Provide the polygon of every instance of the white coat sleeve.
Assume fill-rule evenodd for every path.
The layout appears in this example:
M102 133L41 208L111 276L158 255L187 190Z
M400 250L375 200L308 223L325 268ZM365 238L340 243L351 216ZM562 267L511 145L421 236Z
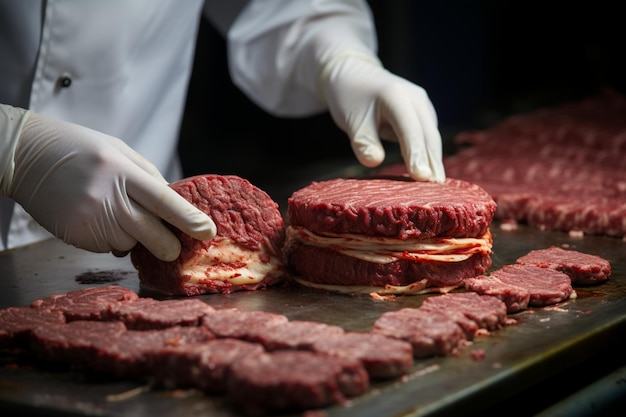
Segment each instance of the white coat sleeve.
M0 195L5 196L8 194L8 188L13 178L15 167L14 157L17 143L25 121L26 110L6 105L0 104Z
M250 1L234 22L227 34L229 69L234 83L258 106L274 115L295 117L309 115L325 111L328 107L322 95L319 83L320 72L327 62L346 51L364 55L376 61L377 44L374 24L370 9L364 0L302 0L292 1L270 0ZM329 27L333 28L332 35L325 39L324 34Z

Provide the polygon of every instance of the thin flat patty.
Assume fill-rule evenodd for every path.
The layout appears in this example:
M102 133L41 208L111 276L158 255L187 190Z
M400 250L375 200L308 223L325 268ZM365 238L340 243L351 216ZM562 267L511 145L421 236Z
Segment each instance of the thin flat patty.
M567 250L553 246L552 247L530 251L527 255L521 257L515 261L519 264L532 265L543 268L548 268L563 272L571 278L573 284L582 285L588 285L597 284L606 281L611 273L611 267L609 261L598 256L580 252L573 250Z
M471 183L454 179L448 179L443 183L409 181L404 177L391 178L346 179L342 178L313 183L293 193L288 202L288 217L291 225L305 227L315 233L349 233L379 236L395 237L401 239L443 237L482 237L488 229L496 209L496 204L489 194L481 188Z
M530 293L528 303L528 307L543 307L559 303L568 299L574 293L569 276L559 271L530 265L510 264L490 273L489 276L481 278L491 281L495 284L500 283L500 287L506 292L510 291L510 287L520 287L526 290ZM481 286L476 285L469 288L475 290L480 293ZM492 290L488 295L496 295Z
M140 297L133 291L123 287L111 285L102 287L92 287L61 294L54 295L32 302L31 307L39 309L53 311L59 311L63 313L68 321L73 320L87 320L102 319L111 306L126 302L137 300Z

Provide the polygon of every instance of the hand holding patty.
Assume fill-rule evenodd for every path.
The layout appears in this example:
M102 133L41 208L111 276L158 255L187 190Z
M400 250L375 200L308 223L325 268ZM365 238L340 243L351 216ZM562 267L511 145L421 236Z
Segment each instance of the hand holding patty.
M153 165L117 138L74 124L46 118L35 113L3 105L2 110L8 125L13 126L10 142L14 157L0 177L1 193L16 200L40 224L56 236L75 246L95 252L128 252L139 241L157 257L167 261L175 260L180 252L180 242L162 222L161 218L197 239L211 239L217 230L211 218L188 202L171 188Z
M426 92L420 87L385 70L377 59L371 56L358 54L346 54L333 58L323 69L321 75L322 86L333 120L349 135L354 153L362 164L368 167L378 166L384 159L385 153L380 139L398 142L409 174L416 180L430 180L442 182L446 179L442 161L442 145L435 110Z

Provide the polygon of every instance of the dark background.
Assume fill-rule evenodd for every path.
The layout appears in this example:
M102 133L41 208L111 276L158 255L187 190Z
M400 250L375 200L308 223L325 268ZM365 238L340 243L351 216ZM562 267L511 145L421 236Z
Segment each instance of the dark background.
M379 55L387 68L425 88L437 110L446 154L455 152L452 139L459 130L487 127L508 115L590 96L607 87L624 92L624 28L617 2L523 1L479 1L371 0L379 39ZM226 64L225 41L211 25L203 20L200 29L194 69L188 95L187 109L181 131L180 152L186 176L204 173L236 174L246 178L261 188L272 189L277 183L300 176L310 178L311 168L318 176L323 169L333 176L332 167L357 164L345 134L337 128L327 113L300 119L277 118L267 114L250 102L230 81ZM390 161L398 148L389 144Z

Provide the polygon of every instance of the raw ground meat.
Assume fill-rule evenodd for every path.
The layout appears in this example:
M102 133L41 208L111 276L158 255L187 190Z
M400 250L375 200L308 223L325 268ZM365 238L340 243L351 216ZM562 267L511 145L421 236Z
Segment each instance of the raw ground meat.
M601 234L617 237L626 236L626 225L621 221L626 215L626 183L624 179L625 171L616 171L611 168L567 161L537 158L533 156L469 154L462 151L458 154L445 158L444 163L448 175L474 182L484 188L497 201L497 209L493 218L500 220L509 220L513 219L540 229L569 231L580 231L587 234ZM380 170L385 173L399 173L406 172L405 166L399 164Z
M488 277L493 283L502 282L504 291L510 291L510 286L516 286L528 290L530 294L528 303L528 307L542 307L559 303L565 301L574 293L569 276L559 271L529 265L511 264L491 272ZM477 285L471 289L480 289ZM490 295L495 295L492 288Z
M549 248L534 250L516 260L516 263L526 265L532 265L543 268L548 268L563 272L570 277L574 285L590 285L602 283L608 279L611 273L611 266L609 261L598 256L579 252L574 250L567 250L554 246L549 247Z
M209 394L224 394L227 390L227 376L233 363L237 362L246 357L258 355L265 351L260 344L251 343L236 339L223 338L211 340L204 343L192 343L163 349L151 354L151 361L153 368L152 375L157 383L167 388L197 388Z
M246 357L232 364L228 386L228 397L233 406L250 414L264 414L268 412L292 412L319 408L335 404L342 404L349 398L365 393L369 388L368 374L358 360L322 355L310 351L290 350L280 350Z
M429 311L418 308L402 308L402 309L383 313L374 323L371 332L377 334L406 341L412 345L413 356L417 358L436 356L444 356L454 354L461 343L467 340L463 329L449 316L442 312Z
M443 183L408 181L400 177L393 179L372 178L362 179L351 179L339 178L315 183L294 192L288 201L288 223L293 226L302 226L315 233L351 233L372 236L387 236L401 239L443 237L481 237L486 233L496 209L494 201L482 188L470 183L449 178Z
M266 350L270 351L282 349L310 349L317 340L321 340L343 334L345 330L341 327L313 321L297 320L293 320L274 326L261 326L256 334L248 336L250 340L260 343Z
M626 237L626 224L622 221L626 214L626 146L626 96L612 91L606 91L598 95L582 100L511 117L488 129L461 133L454 140L461 145L459 153L443 159L447 175L477 183L486 189L498 203L496 218L506 220L512 219L542 229L622 237Z
M615 237L624 237L626 233L626 226L623 221L626 216L626 198L617 198L606 196L594 197L590 191L585 196L580 198L573 198L575 193L561 195L557 193L528 201L526 208L527 213L525 221L530 225L543 230L560 230L568 232L580 232L593 235L603 234Z
M54 295L34 301L31 305L32 307L46 310L61 311L66 317L67 321L80 320L102 320L111 306L124 302L137 300L140 297L133 291L124 287L114 286L105 286L82 289L62 294Z
M462 284L463 279L485 273L492 263L490 254L477 253L466 260L458 262L418 262L406 260L400 260L384 264L371 262L345 255L333 250L299 243L295 243L284 253L289 265L295 275L300 276L312 283L338 285L358 285L382 287L386 285L401 286L409 285L415 282L417 277L425 281L423 287L454 287Z
M461 132L454 139L458 147L458 152L443 158L447 176L472 182L484 188L497 202L496 219L504 221L514 220L544 230L558 230L571 233L604 235L625 238L626 230L626 165L626 96L616 91L604 91L596 96L581 100L510 117L487 129ZM394 164L380 170L379 175L407 175L404 164Z
M210 215L217 227L216 238L206 241L194 239L171 226L171 229L181 241L182 249L179 258L172 262L165 262L157 259L141 245L137 245L131 252L131 259L137 270L142 287L148 289L171 295L196 295L204 293L227 293L238 290L254 290L275 284L281 281L284 275L281 251L284 240L284 222L277 203L272 200L269 195L246 180L236 176L204 175L184 179L171 184L172 188L201 210ZM234 284L228 279L217 280L208 276L193 276L190 272L183 270L187 265L204 264L210 261L212 265L206 264L206 273L213 272L226 273L230 270L236 271L231 278L240 278L244 267L249 269L262 268L265 275L260 282L250 281L250 284ZM240 259L202 259L201 253L216 253L216 247L228 240L244 251L251 251L259 256L260 260ZM231 256L233 251L225 249ZM216 254L218 258L224 254Z
M303 320L290 321L286 315L262 311L246 311L233 308L215 309L198 299L171 299L135 298L121 302L119 287L106 287L99 290L84 290L48 297L21 308L16 307L0 310L0 337L15 338L17 334L23 334L25 345L41 363L62 365L115 377L154 381L157 385L172 389L194 388L211 395L224 394L231 405L251 414L290 413L340 404L369 390L370 382L401 377L412 370L414 358L454 355L484 330L496 330L510 323L505 304L496 297L470 292L455 292L426 298L419 308L405 308L380 314L369 332L346 331L338 326ZM518 264L505 266L489 275L466 280L480 282L493 280L511 288L525 288L534 306L553 304L572 295L571 279L564 273L548 268ZM88 313L91 320L65 321L67 312L88 310L99 314Z
M604 149L614 151L626 150L626 135L624 129L624 114L626 110L626 96L617 91L605 90L595 96L573 102L564 103L556 106L543 108L527 113L512 116L485 130L463 132L454 139L458 143L479 145L496 140L502 140L502 137L516 139L507 142L511 145L518 143L518 139L525 139L531 141L538 146L545 144L566 144L575 145L584 149Z
M288 322L288 318L281 314L273 313L262 311L246 311L235 309L217 309L212 313L204 316L201 325L208 329L219 338L234 338L253 342L257 340L259 334L264 334L272 328L279 326Z
M586 147L568 143L547 143L538 145L535 141L524 138L525 139L513 144L509 141L497 140L492 140L480 143L480 146L462 147L462 154L465 156L474 156L478 158L486 156L505 157L528 155L536 155L542 159L550 159L566 161L573 165L580 164L590 164L607 168L620 168L626 165L626 153L618 152L608 149L596 149L596 152L590 152ZM461 138L460 134L457 139Z
M471 292L469 293L451 293L444 295L428 297L419 308L429 310L447 312L445 313L458 312L474 322L480 329L495 330L504 327L507 322L507 307L502 301L494 297L488 296L484 296Z
M408 342L378 334L366 332L346 332L339 335L318 339L312 344L311 349L316 352L347 358L354 358L360 361L368 372L370 379L386 379L395 378L408 373L413 364L412 346Z
M107 339L103 338L97 339L93 342L93 348L97 354L88 364L90 370L100 373L106 374L121 378L142 378L151 376L152 368L151 358L159 354L164 349L189 344L211 341L215 336L205 328L198 326L175 326L166 329L150 330L128 330Z
M58 324L37 328L32 332L31 341L31 348L38 358L45 362L65 364L78 368L90 369L99 352L95 345L103 342L108 343L127 331L123 323L115 321L76 320L65 324Z
M495 297L503 302L506 306L507 313L514 313L523 310L527 308L530 300L530 291L526 288L516 285L507 284L495 277L482 275L472 278L465 279L464 285L466 290L477 293L482 295Z
M140 298L140 299L120 304L111 305L107 313L107 319L112 320L119 320L125 323L127 329L139 330L158 329L182 325L180 326L199 325L203 316L215 311L215 309L199 299L174 299L158 300L150 298Z
M468 341L472 341L477 335L481 329L475 321L469 318L464 314L460 311L452 309L450 310L440 310L435 312L435 314L443 313L447 316L449 320L455 323L464 331L465 337ZM426 311L430 311L429 307L424 308L420 307L421 310Z
M498 180L503 183L518 184L541 184L544 189L548 187L554 190L564 192L585 188L591 189L593 193L607 195L618 195L623 179L619 177L619 172L605 167L598 167L588 162L579 163L575 164L568 160L556 158L547 163L545 159L538 158L533 154L486 154L482 152L479 154L467 151L458 153L447 158L444 163L452 170L446 174L462 178L469 177L479 180ZM597 189L595 185L603 185L606 189ZM540 192L541 188L534 187L535 191Z
M40 309L24 306L18 307L9 307L0 310L0 348L27 348L32 332L39 327L45 327L66 323L65 315L61 312Z

